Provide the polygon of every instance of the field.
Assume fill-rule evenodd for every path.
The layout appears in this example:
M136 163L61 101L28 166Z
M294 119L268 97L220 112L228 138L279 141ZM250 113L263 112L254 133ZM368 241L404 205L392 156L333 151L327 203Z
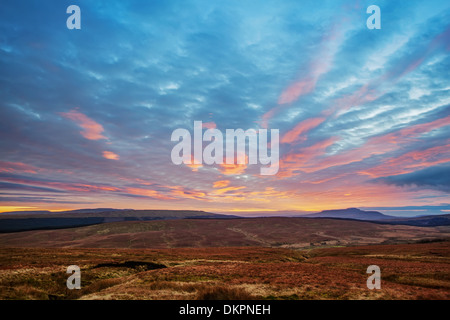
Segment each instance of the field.
M425 240L450 238L450 226L430 227L422 227L398 225L388 225L362 221L334 219L276 218L254 218L250 219L193 219L117 222L68 229L28 231L0 234L0 246L19 247L25 246L38 247L73 247L96 248L169 248L198 247L227 247L256 246L298 249L307 249L328 246L407 243Z
M250 219L196 219L118 222L66 229L29 231L0 234L0 299L232 299L236 300L247 299L450 299L450 247L449 226L427 227L382 224L360 221L332 219L278 218L254 218ZM368 265L377 265L381 268L382 290L369 290L366 285L368 276L366 272ZM66 268L74 264L81 268L81 290L68 290Z
M450 241L415 244L381 245L297 250L280 248L248 247L150 249L12 248L0 248L0 299L7 299L450 299ZM373 263L381 268L381 290L368 290L366 286L366 268ZM81 268L81 290L70 290L66 288L66 267L74 264Z

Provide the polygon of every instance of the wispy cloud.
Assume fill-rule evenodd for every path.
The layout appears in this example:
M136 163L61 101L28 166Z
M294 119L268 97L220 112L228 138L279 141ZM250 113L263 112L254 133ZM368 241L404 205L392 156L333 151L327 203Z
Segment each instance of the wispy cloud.
M103 126L93 120L85 115L75 110L70 111L65 113L59 113L64 117L69 119L73 121L83 129L80 133L85 138L90 140L94 140L107 139L106 137L101 134L105 131L104 130Z

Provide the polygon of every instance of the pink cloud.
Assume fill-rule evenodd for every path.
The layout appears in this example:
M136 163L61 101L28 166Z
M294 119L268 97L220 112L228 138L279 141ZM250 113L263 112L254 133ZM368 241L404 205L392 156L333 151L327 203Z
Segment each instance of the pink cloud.
M377 166L363 171L360 173L369 175L373 177L378 177L403 174L412 172L419 169L423 169L427 167L448 162L450 161L450 144L433 147L423 150L417 150L409 152L397 157L389 159Z
M103 126L91 119L85 115L75 110L72 110L66 113L59 113L64 117L69 119L73 121L84 130L79 133L85 138L90 140L94 140L107 139L102 133L104 131Z
M271 109L262 116L262 121L261 126L267 129L269 120L285 107L284 105L294 102L302 96L313 92L320 77L328 72L332 67L334 57L337 51L337 49L343 38L339 28L333 26L328 35L323 36L320 43L318 51L314 58L310 63L308 67L309 71L307 75L291 83L280 95L278 99L278 106Z
M39 168L19 162L10 162L0 161L0 172L14 172L31 173L36 174L39 169Z
M302 148L300 152L290 153L283 157L280 163L280 170L276 177L282 178L294 176L301 172L313 173L322 170L336 166L340 166L361 161L375 155L380 155L397 150L402 146L413 141L415 137L439 128L450 125L450 116L427 123L423 123L404 128L394 132L368 139L364 144L359 147L326 157L325 156L326 148L332 145L338 139L334 137L317 143L309 147ZM414 156L417 161L415 164L411 164L408 168L415 168L434 164L443 163L449 159L445 157L445 147L437 147L429 152L428 155L434 154L432 152L439 152L443 153L444 157L438 157L437 160L428 160L419 156L427 154L425 151L416 154L411 153L403 157ZM365 170L359 173L375 176L394 172L405 173L405 169L400 166L395 169L388 169L388 163L383 163L375 168ZM402 165L406 166L407 162L405 159ZM402 158L396 161L402 161Z
M277 175L278 178L292 177L302 171L309 172L309 167L314 165L315 161L313 160L325 154L327 148L335 143L339 139L336 137L331 137L331 138L324 140L318 142L308 147L302 148L300 152L292 152L285 155L280 161L280 169Z
M445 126L450 125L450 116L445 117L431 122L418 124L408 127L399 130L382 136L371 138L369 141L370 144L374 144L381 145L388 143L395 144L403 144L411 141L411 139L420 135Z
M211 129L215 129L216 127L216 123L212 122L204 122L206 123L202 123L202 128Z
M114 160L119 160L119 156L116 154L112 152L108 151L103 151L103 157L107 159Z
M301 136L325 121L326 118L322 117L317 117L319 118L310 118L303 121L296 125L293 129L289 131L282 137L281 142L282 143L292 143L297 141L301 139L306 141L306 136Z
M314 78L310 79L304 79L299 81L292 84L284 91L283 91L278 100L278 104L283 104L290 103L296 100L301 96L311 92L314 90L316 84L317 78Z

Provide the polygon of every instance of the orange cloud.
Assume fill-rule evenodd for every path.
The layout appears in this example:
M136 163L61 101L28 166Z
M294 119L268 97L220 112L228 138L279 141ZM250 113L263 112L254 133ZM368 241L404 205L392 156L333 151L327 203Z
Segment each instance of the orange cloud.
M265 201L263 202L272 201L267 199L268 198L284 199L288 198L293 195L291 192L287 191L278 191L274 189L276 188L271 187L267 187L262 191L254 191L249 193L249 197L254 199L252 200L257 201Z
M230 192L230 191L234 191L243 189L247 188L245 186L241 186L239 187L230 187L219 189L214 191L213 194L218 195L224 194Z
M72 110L66 113L59 113L64 117L69 119L73 121L84 130L79 133L85 138L90 140L94 140L107 139L102 133L104 131L103 126L91 119L85 115L75 110Z
M346 184L344 181L341 186L336 187L335 185L328 187L322 185L317 187L316 190L306 190L296 197L301 204L301 208L310 211L315 211L328 209L368 206L400 206L404 205L405 201L415 196L420 195L420 191L410 191L400 187L382 184L366 184L362 185L357 183Z
M181 186L168 186L168 188L172 189L171 194L178 197L190 199L200 200L204 200L208 201L208 200L204 198L206 197L206 193L201 191L195 190L188 190Z
M197 172L199 167L200 168L204 166L201 164L195 164L194 161L194 155L191 155L191 162L192 163L188 164L185 165L192 169L192 171Z
M289 191L278 191L271 187L267 187L263 190L255 191L248 191L242 189L248 189L244 186L239 187L231 187L215 190L208 195L210 199L217 202L224 203L227 201L236 201L243 202L241 201L257 203L273 201L274 200L287 199L295 194Z
M151 182L138 178L134 178L136 179L131 179L131 181L135 181L143 185L148 185L146 186L153 185L153 182ZM121 179L125 180L129 180L130 179L124 178Z
M116 154L112 152L108 151L103 151L103 157L107 159L114 160L119 160L119 156Z
M220 164L219 170L220 170L222 174L227 175L237 175L242 174L244 173L247 166L246 164L230 164L222 163L224 164Z
M228 180L218 180L220 181L215 181L213 185L213 188L220 188L227 187L230 183L230 181Z
M227 164L224 159L224 163L220 164L219 165L219 169L222 174L227 175L236 175L243 174L245 171L247 167L248 161L248 156L247 154L243 154L245 158L244 164L236 164L238 163ZM237 153L236 157L235 161L237 161L236 159L238 159L242 156L242 153L238 152Z
M127 188L126 191L127 193L135 195L139 195L153 198L157 199L166 200L172 200L175 198L168 196L167 196L155 190L150 189L134 188Z

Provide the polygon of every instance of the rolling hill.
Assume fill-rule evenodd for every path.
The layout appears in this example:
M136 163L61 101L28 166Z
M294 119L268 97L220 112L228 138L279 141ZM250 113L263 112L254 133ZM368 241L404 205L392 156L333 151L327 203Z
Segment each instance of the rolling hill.
M404 225L428 227L439 226L446 226L450 225L450 214L434 215L415 217L397 217L383 214L376 211L364 211L357 208L347 208L349 209L329 210L325 210L318 213L310 214L302 216L308 218L322 218L347 219L369 221L386 224L399 225Z
M424 227L428 226L432 227L433 226L446 226L450 225L450 214L446 214L442 215L436 215L426 216L407 218L394 218L382 221L379 223L396 224L416 226L424 226Z
M362 220L375 221L388 219L395 218L392 216L388 216L376 211L364 211L357 208L347 208L349 209L326 210L316 213L306 215L303 217L312 218L328 218L351 219Z
M235 216L216 214L202 211L184 210L133 210L129 209L125 210L111 209L83 209L79 210L52 213L54 212L39 212L31 213L27 212L15 213L4 213L0 214L0 233L14 232L34 230L70 228L107 223L126 221L145 221L175 219L219 219L238 218Z
M0 246L21 247L74 247L97 248L153 248L206 247L255 246L302 249L300 248L376 244L403 243L450 238L450 227L422 227L384 224L356 220L295 218L251 218L247 219L182 219L143 221L126 221L107 223L68 229L44 230L39 230L0 234Z

